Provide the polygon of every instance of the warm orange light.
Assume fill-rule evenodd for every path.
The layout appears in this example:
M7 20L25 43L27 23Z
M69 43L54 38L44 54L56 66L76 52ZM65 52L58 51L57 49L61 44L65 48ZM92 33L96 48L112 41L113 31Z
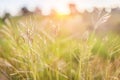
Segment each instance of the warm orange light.
M60 19L66 18L68 14L69 16L70 12L69 8L65 7L65 6L60 5L55 8L56 13L56 17Z

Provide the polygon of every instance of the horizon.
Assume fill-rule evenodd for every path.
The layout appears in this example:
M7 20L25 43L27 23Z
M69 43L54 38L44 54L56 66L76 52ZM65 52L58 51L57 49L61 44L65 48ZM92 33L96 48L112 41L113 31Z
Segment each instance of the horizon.
M8 2L8 0L5 0L1 2L0 5L0 17L3 17L5 13L10 13L11 17L12 16L20 15L20 11L22 7L26 7L29 11L34 11L36 7L37 7L41 10L43 15L47 15L50 14L51 10L53 9L57 11L59 13L65 14L69 14L70 12L68 5L70 3L71 3L75 4L78 11L80 12L84 12L86 10L90 12L94 10L93 9L96 7L97 8L105 8L109 11L113 8L120 8L120 1L118 0L91 0L88 4L88 0L83 0L85 1L81 0L57 0L59 1L53 0L30 0L32 1L27 0L23 0L19 1L15 0L11 0L11 2Z

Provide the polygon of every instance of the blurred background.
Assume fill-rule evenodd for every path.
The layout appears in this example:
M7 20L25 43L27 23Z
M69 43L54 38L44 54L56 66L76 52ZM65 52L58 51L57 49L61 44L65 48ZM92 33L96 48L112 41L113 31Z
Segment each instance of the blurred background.
M71 28L71 33L72 31L77 32L82 32L82 30L82 28L84 32L84 29L90 30L88 31L92 30L95 24L94 24L96 20L94 19L93 21L93 18L95 18L99 16L102 16L107 13L110 14L110 17L105 24L99 25L97 33L106 33L111 31L114 32L119 33L120 27L120 1L118 0L91 0L88 4L88 0L57 0L59 1L53 0L30 0L32 1L26 0L19 1L15 0L11 0L10 2L7 0L3 0L5 1L1 1L0 6L0 20L1 24L5 22L5 20L11 18L22 19L23 15L25 17L32 15L38 15L44 17L44 19L38 23L42 26L44 26L43 23L46 24L50 21L47 21L48 17L53 17L50 19L56 18L57 20L58 20L62 20L57 22L61 22L56 24L58 24L65 25L63 26L69 27L69 31ZM80 29L77 28L81 28L81 30L81 31L75 31ZM69 19L67 18L65 18L68 17L69 16ZM71 16L68 15L73 15ZM57 18L59 17L59 19L58 19ZM101 15L98 15L99 14Z

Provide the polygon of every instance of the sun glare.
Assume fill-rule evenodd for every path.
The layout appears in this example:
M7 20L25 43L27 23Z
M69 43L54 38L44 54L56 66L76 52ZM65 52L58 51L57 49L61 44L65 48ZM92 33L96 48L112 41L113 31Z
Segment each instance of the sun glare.
M13 16L20 15L16 12L19 12L22 7L25 6L29 9L27 10L33 11L35 11L33 10L37 7L35 6L39 7L40 11L41 9L42 15L49 15L51 11L51 9L57 10L55 11L60 15L65 15L70 14L70 11L68 7L69 3L72 3L76 5L76 9L80 12L89 11L87 12L92 12L94 9L94 7L99 8L105 8L106 11L110 12L111 10L111 9L115 8L120 7L120 1L118 0L89 0L91 1L87 0L34 0L34 3L33 0L29 1L31 0L24 0L20 1L16 0L11 0L11 1L9 4L7 0L4 0L4 1L0 3L0 11L1 9L0 14L1 18L6 11L12 15Z
M66 15L70 14L70 10L68 10L64 8L60 7L62 8L57 9L56 11L58 15Z
M76 5L76 9L80 12L89 11L87 12L92 12L93 11L96 6L96 8L100 8L111 9L113 7L117 7L120 3L116 0L117 1L111 0L97 0L99 1L93 0L89 1L89 2L88 4L88 0L63 0L65 1L61 0L56 0L58 1L53 0L53 2L46 5L44 6L51 6L48 8L54 9L57 13L57 14L61 15L65 15L70 14L71 10L69 8L69 4L71 3ZM44 8L43 6L42 8Z

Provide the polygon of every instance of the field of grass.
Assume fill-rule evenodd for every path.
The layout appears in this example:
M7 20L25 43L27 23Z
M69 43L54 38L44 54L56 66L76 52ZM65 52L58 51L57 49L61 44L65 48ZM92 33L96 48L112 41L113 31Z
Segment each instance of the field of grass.
M95 34L95 30L94 30L90 33L84 29L79 26L83 26L85 26L81 23L79 24L76 30L72 32L73 28L69 29L64 27L66 26L65 25L60 25L65 23L64 22L60 22L60 24L57 24L56 20L54 20L47 18L48 21L52 20L53 21L49 23L41 22L45 19L42 17L34 16L34 18L32 17L27 18L27 20L23 19L22 21L16 21L12 20L10 21L6 21L6 24L1 27L0 32L0 76L4 76L5 80L119 80L120 78L120 35L119 35L115 33L110 33L102 37ZM78 29L77 31L78 27L80 27L79 31Z

